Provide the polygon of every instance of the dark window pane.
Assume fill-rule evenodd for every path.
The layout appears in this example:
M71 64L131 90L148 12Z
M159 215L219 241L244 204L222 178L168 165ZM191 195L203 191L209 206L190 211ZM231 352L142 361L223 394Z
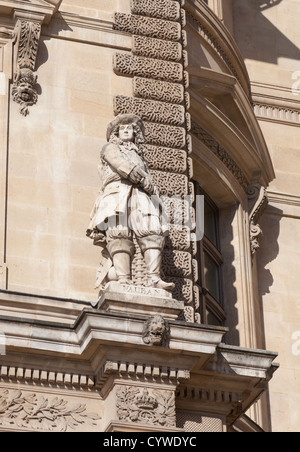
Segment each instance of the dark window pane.
M204 229L205 235L217 248L217 240L216 221L216 215L214 211L207 202L205 202L204 209Z
M222 322L213 314L208 310L206 311L207 323L208 325L221 326L222 326Z
M217 301L220 303L220 298L219 275L219 267L210 256L206 253L204 253L204 265L205 287L209 292L215 299Z

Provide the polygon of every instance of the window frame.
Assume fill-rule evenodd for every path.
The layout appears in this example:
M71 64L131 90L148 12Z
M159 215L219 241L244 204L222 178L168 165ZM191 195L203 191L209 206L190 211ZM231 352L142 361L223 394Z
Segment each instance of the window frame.
M224 326L226 319L226 314L224 308L223 284L222 271L223 260L220 248L219 212L217 207L211 199L201 188L198 182L194 181L195 195L200 195L204 196L204 202L207 203L211 210L213 211L215 218L216 246L204 233L203 238L197 244L197 253L196 257L198 262L198 276L197 285L199 289L199 295L200 299L199 312L202 324L209 324L207 312L214 316L220 326ZM204 261L205 257L205 253L209 256L216 265L218 269L218 282L219 300L216 299L209 291L206 286L205 279L205 265Z

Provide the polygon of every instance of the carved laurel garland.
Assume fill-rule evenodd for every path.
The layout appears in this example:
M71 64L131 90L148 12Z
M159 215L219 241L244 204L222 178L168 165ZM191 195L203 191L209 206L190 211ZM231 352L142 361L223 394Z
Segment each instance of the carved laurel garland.
M157 390L158 391L132 386L119 386L117 389L117 414L119 420L158 425L169 427L176 427L175 397L174 391L169 390L165 391Z
M40 395L33 393L24 393L19 390L12 390L0 389L0 426L6 427L23 428L32 430L59 431L75 430L81 424L97 425L96 420L101 418L95 413L88 413L86 409L86 405L80 404L70 406L69 402L63 399L56 397L49 400Z

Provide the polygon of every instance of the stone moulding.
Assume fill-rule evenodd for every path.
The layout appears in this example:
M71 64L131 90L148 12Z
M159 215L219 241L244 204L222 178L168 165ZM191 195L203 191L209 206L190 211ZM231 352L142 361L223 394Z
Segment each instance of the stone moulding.
M198 0L182 0L182 7L186 13L188 26L192 27L207 43L220 58L230 71L240 83L248 98L251 99L251 94L250 81L246 66L237 46L227 29L211 10L209 7Z
M145 362L141 362L129 363L124 361L108 360L101 364L100 369L96 378L96 388L103 389L105 384L108 382L110 377L120 378L124 377L127 382L132 381L142 381L144 378L148 383L177 385L180 383L187 381L190 377L190 372L186 369L180 369L172 366L150 365Z
M5 381L18 382L20 383L25 382L35 384L41 383L44 385L55 385L63 387L79 387L88 390L93 388L95 383L93 376L85 375L81 375L76 373L45 371L28 367L28 368L17 366L12 366L0 365L0 380Z
M290 125L300 125L300 109L291 108L278 105L263 103L255 101L253 104L255 114L258 118L266 121L286 123Z
M198 124L193 120L192 125L191 133L195 136L207 146L225 165L237 180L246 193L248 188L248 182L245 175L242 170L225 149L207 132Z

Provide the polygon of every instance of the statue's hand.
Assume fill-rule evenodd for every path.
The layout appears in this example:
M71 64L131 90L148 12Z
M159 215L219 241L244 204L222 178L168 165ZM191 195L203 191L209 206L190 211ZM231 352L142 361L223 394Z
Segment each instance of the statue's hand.
M155 188L153 183L150 177L146 177L141 180L141 186L144 190L144 191L150 195L153 195L155 191Z
M130 173L128 177L131 182L135 184L139 184L144 178L145 175L142 169L141 169L137 166L135 166Z

